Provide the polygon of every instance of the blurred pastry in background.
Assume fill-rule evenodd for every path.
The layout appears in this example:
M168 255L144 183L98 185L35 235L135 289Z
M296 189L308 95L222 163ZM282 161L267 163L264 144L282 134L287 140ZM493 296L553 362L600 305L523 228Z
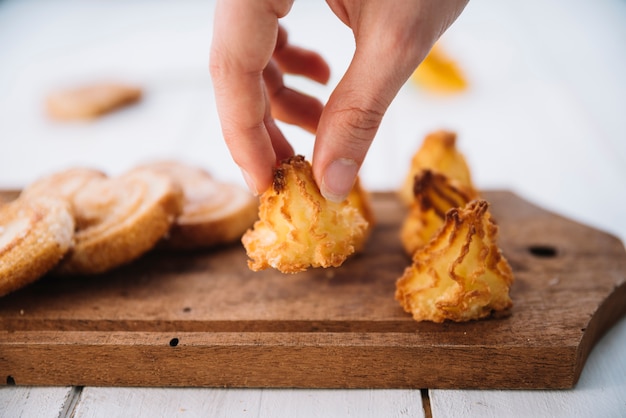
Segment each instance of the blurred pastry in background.
M428 55L416 69L410 78L413 83L419 87L431 92L441 94L452 94L459 93L467 89L468 84L465 77L457 63L446 54L440 44L436 43Z
M93 83L66 89L59 90L48 95L46 99L45 105L47 113L53 119L62 121L85 120L93 119L135 103L141 99L142 95L142 89L136 86L118 83L111 83L103 82L101 83Z
M401 227L400 236L404 249L409 256L413 255L417 249L427 244L436 234L446 221L446 214L451 208L463 208L473 198L464 189L456 187L445 175L426 169L417 174L414 179L414 199L410 206L409 213L405 218Z
M414 199L414 178L423 170L428 169L436 173L440 173L448 177L455 187L462 190L472 199L479 195L473 184L469 167L464 156L456 146L457 135L453 132L440 130L428 134L424 139L420 147L412 158L409 170L400 191L401 201L410 206Z

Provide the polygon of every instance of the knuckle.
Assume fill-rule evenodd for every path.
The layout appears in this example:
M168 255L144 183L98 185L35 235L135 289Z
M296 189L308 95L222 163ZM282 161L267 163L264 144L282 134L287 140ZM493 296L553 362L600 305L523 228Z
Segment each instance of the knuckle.
M365 143L369 144L374 137L380 125L385 111L378 105L370 106L352 106L337 111L335 115L338 123L338 126L344 133L343 137L348 139L354 147L361 148Z

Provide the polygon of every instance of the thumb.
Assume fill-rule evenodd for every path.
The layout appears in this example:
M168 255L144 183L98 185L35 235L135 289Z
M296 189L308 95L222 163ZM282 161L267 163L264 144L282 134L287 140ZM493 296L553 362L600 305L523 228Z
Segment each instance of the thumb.
M406 69L399 67L401 60L395 60L389 56L383 57L380 49L359 50L358 45L353 60L344 76L331 95L322 113L318 126L313 156L313 171L317 183L323 196L332 201L343 201L351 190L361 165L377 132L387 108L415 67L414 63L407 63Z

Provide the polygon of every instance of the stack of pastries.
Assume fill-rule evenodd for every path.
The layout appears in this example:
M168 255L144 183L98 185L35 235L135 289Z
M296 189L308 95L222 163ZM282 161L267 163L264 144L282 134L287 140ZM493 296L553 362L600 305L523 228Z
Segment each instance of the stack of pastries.
M506 315L512 306L509 291L514 279L512 271L497 244L498 228L490 214L488 202L480 197L472 182L469 168L463 154L456 148L456 135L452 132L438 131L427 135L412 160L410 169L400 194L403 201L410 206L401 228L400 238L405 250L412 257L412 263L397 281L395 297L405 311L411 314L415 320L441 322L448 320L458 322L479 319L494 315Z
M243 188L218 181L202 169L177 161L159 161L136 167L118 176L110 177L100 171L89 168L73 168L48 175L27 186L17 199L0 207L0 297L36 280L48 272L61 275L81 275L102 273L131 262L157 246L173 249L207 248L236 241L256 219L258 200Z

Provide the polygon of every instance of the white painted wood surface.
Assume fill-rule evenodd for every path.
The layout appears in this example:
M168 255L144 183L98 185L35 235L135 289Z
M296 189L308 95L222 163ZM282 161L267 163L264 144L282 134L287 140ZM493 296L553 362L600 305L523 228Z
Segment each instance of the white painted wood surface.
M473 1L441 42L468 75L471 89L459 97L435 97L407 82L388 112L361 172L365 187L386 190L398 187L405 173L407 159L427 131L443 127L455 130L480 188L508 188L539 205L589 225L606 230L626 241L626 129L624 101L626 94L626 3L622 0L567 0L513 2L485 0ZM204 0L134 0L125 2L4 0L0 5L0 187L21 187L44 173L74 164L90 165L115 173L151 157L175 156L205 166L221 179L244 184L221 139L207 69L213 2ZM108 388L51 388L1 387L0 392L0 417L229 416L327 417L332 416L423 416L420 390L320 390ZM622 320L594 349L576 389L564 391L430 391L433 417L626 416L626 320ZM107 76L142 84L147 98L138 106L92 123L65 125L52 123L42 115L41 104L46 91L71 82ZM353 48L350 32L330 12L324 2L299 1L284 21L293 42L320 51L329 61L334 74L326 87L289 76L286 81L325 100L348 64ZM282 125L297 152L310 155L313 137L299 129Z
M76 390L71 387L28 387L10 386L0 388L0 418L26 418L30 417L47 418L53 418L69 416L69 414L74 407L75 396Z
M367 417L376 418L388 416L422 417L424 413L421 402L420 391L400 390L317 390L229 389L164 389L142 388L138 389L122 388L85 388L73 416L77 418L152 417L158 416L177 417L269 417L283 416L290 417L331 418L336 417Z
M626 358L624 354L626 347L626 318L624 318L607 333L595 347L589 358L576 387L572 390L542 391L502 391L480 390L429 390L429 396L433 417L441 418L448 417L512 418L541 417L590 417L617 418L626 416Z

